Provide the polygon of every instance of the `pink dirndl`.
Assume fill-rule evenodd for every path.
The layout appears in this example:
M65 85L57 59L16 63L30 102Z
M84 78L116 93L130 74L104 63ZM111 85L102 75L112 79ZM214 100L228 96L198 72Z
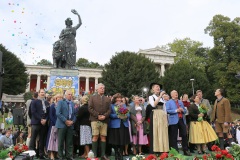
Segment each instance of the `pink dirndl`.
M54 151L58 152L58 129L54 126L52 126L49 140L47 151Z
M138 134L138 138L137 135L133 135L132 138L133 136L133 144L145 145L148 144L148 140L147 135L144 135L143 125L141 125L137 130ZM136 116L136 117L139 122L142 118L142 117L141 113L137 113Z

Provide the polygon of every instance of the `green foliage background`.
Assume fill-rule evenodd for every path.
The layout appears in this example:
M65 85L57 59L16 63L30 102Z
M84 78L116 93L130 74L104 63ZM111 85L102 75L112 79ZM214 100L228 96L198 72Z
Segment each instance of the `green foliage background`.
M9 51L1 44L0 45L0 50L1 50L3 54L2 67L4 68L5 72L4 77L3 75L2 90L3 93L16 95L17 94L24 93L28 82L28 76L26 72L26 68L24 64L20 59L16 57L16 55Z
M150 82L160 82L159 74L155 69L155 64L150 60L141 55L139 55L133 52L124 51L120 53L118 53L112 57L109 63L105 65L105 67L102 73L102 82L104 83L106 91L107 94L112 95L116 93L120 93L125 96L131 97L133 95L137 95L135 94L141 95L142 91L144 87L149 87Z
M53 65L50 61L46 59L43 59L41 60L36 64L39 65L52 66Z

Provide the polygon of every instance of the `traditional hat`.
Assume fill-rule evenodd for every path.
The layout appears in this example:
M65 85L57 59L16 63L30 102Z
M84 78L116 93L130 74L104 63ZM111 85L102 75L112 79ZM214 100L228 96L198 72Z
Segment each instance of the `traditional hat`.
M150 89L149 87L150 91L154 85L159 85L160 87L161 88L162 88L162 84L156 83L151 83L150 85Z

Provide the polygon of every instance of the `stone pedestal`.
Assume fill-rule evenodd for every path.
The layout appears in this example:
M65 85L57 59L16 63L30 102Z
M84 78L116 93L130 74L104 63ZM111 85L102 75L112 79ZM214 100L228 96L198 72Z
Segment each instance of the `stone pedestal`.
M50 82L48 90L48 92L54 94L54 95L59 94L64 94L66 90L71 90L74 96L78 97L79 93L79 72L76 68L76 70L72 69L71 70L67 69L62 69L52 68L50 71Z

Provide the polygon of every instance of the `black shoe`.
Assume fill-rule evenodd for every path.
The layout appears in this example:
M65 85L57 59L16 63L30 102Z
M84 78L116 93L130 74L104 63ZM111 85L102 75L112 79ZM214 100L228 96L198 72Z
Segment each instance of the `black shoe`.
M193 156L188 152L190 151L184 151L184 155L189 156Z
M199 154L203 154L203 152L201 151L196 152Z
M203 154L208 154L208 152L206 151L202 151Z
M195 153L193 149L192 151L190 148L190 153Z

